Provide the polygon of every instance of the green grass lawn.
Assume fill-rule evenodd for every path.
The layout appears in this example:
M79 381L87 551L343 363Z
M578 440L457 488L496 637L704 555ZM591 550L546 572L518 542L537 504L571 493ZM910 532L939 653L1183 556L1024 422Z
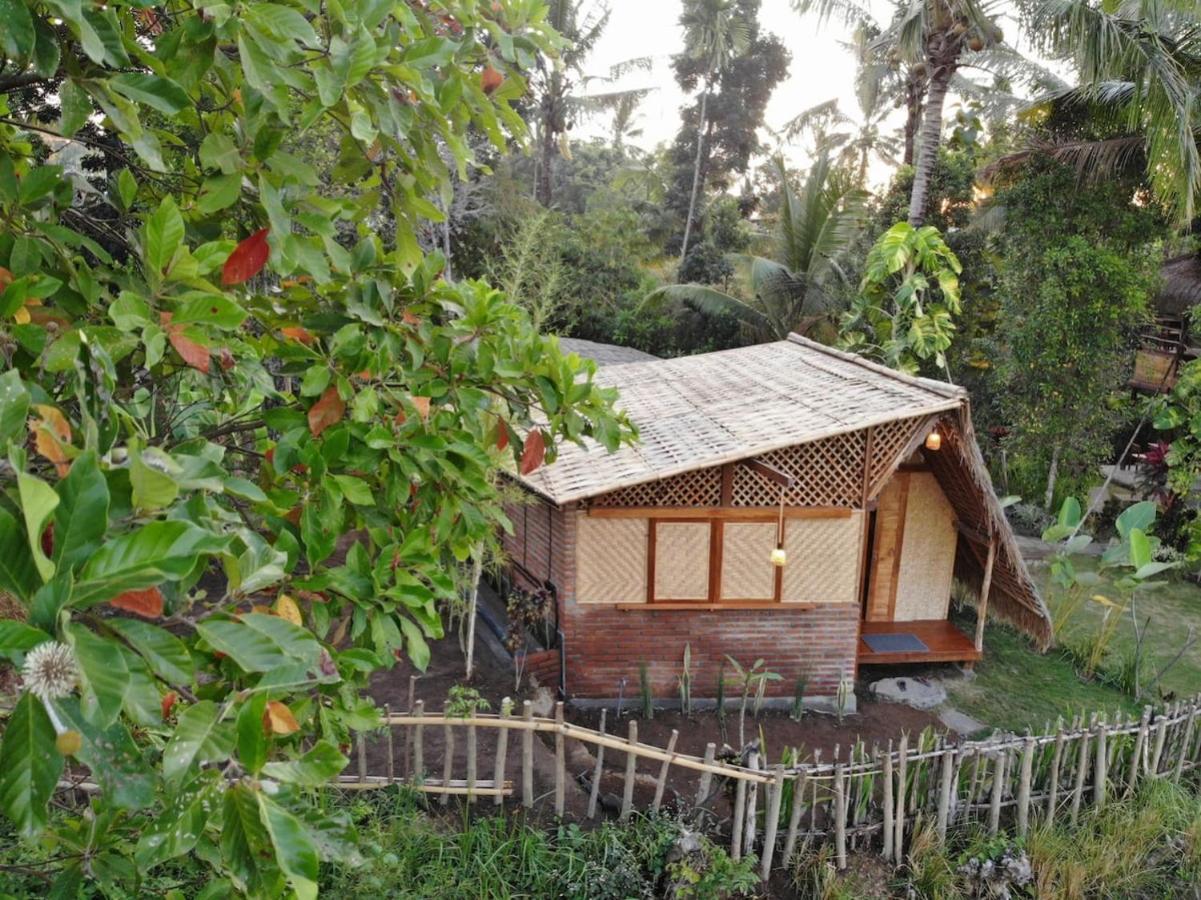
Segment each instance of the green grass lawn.
M1007 627L991 624L985 632L985 657L976 667L975 679L951 680L947 684L952 705L990 725L1011 730L1041 730L1046 722L1082 711L1138 712L1141 705L1115 688L1098 682L1084 682L1070 661L1056 649L1043 656L1033 652L1025 638ZM1144 647L1149 669L1158 670L1178 652L1193 624L1201 634L1201 586L1172 577L1161 587L1141 592L1136 602L1140 623L1149 619ZM1194 645L1164 677L1160 688L1184 698L1201 691L1201 643ZM1105 609L1099 604L1087 600L1065 627L1063 638L1070 641L1097 630ZM1109 648L1111 661L1132 650L1136 640L1130 612L1125 613ZM1054 612L1057 604L1056 590L1048 585L1049 573L1045 565L1031 565L1033 577ZM1090 590L1117 600L1117 595L1108 582ZM1152 696L1142 702L1154 702L1159 698Z

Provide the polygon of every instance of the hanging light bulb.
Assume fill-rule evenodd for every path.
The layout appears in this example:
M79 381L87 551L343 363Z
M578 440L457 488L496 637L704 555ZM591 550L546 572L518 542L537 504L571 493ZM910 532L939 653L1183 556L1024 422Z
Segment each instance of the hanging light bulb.
M778 546L772 550L770 558L773 566L782 567L786 564L787 556L785 549L781 546Z
M941 447L941 433L936 429L931 431L925 440L925 449L932 451L938 451Z
M784 541L784 519L785 489L781 487L779 508L777 524L777 546L771 551L770 558L772 565L776 567L783 567L786 563L787 556L783 545Z

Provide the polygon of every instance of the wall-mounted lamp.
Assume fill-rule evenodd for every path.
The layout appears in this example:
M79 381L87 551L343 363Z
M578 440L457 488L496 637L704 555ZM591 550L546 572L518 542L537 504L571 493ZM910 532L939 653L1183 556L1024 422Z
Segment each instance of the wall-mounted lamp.
M787 556L785 549L778 546L771 551L770 559L773 566L782 567L786 564Z
M771 551L770 558L771 564L776 567L782 567L786 564L787 556L784 546L784 512L786 493L786 488L782 486L780 492L780 499L777 526L777 546Z
M940 450L941 446L941 433L936 429L930 432L926 438L924 446L927 450L934 451Z

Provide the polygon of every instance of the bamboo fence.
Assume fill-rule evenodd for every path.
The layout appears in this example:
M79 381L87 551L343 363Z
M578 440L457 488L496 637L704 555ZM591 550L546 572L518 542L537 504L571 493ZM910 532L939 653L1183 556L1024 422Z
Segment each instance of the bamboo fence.
M695 773L695 795L673 782L678 804L713 810L726 797L730 810L718 829L735 859L757 851L764 879L778 859L786 867L800 846L831 842L840 868L851 851L875 850L899 864L916 829L930 828L943 841L949 830L975 824L995 834L1003 828L1023 837L1036 824L1078 821L1082 811L1131 794L1143 779L1180 779L1201 765L1201 695L1155 710L1147 705L1138 719L1094 714L1047 726L1042 733L951 743L929 729L883 747L858 741L823 762L820 751L802 763L766 765L752 744L739 765L717 760L717 745L708 743L703 759L676 751L675 731L665 749L638 741L638 720L628 720L626 736L610 733L603 711L597 730L566 722L562 702L556 705L553 717L534 716L528 700L516 716L506 707L498 714L477 713L461 718L427 712L419 699L403 714L386 714L382 735L387 756L386 775L368 774L363 735L358 741L358 774L342 775L336 783L343 789L372 789L399 783L448 799L461 794L469 804L486 797L498 806L512 796L528 809L535 804L534 735L547 734L554 751L553 785L539 785L559 816L564 815L568 778L577 778L587 795L587 817L596 817L606 754L624 754L619 819L633 814L639 760L658 765L649 811L658 811L664 801L672 767ZM568 773L567 741L582 742L595 760L587 771ZM495 759L490 778L481 778L477 763L481 732ZM427 736L432 730L442 734L439 760L426 759ZM462 737L466 749L464 777L454 778L455 749ZM508 771L510 732L521 746L517 771ZM394 731L402 730L401 772L397 774Z

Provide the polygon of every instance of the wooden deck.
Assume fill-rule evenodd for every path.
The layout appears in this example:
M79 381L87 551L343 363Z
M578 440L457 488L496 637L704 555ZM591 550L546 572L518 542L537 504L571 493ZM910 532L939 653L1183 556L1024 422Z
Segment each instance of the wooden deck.
M861 636L858 643L858 660L860 664L886 664L936 662L974 662L982 658L982 653L976 649L972 640L946 619L900 622L861 622ZM876 652L862 638L862 634L904 634L914 635L928 647L927 652Z

